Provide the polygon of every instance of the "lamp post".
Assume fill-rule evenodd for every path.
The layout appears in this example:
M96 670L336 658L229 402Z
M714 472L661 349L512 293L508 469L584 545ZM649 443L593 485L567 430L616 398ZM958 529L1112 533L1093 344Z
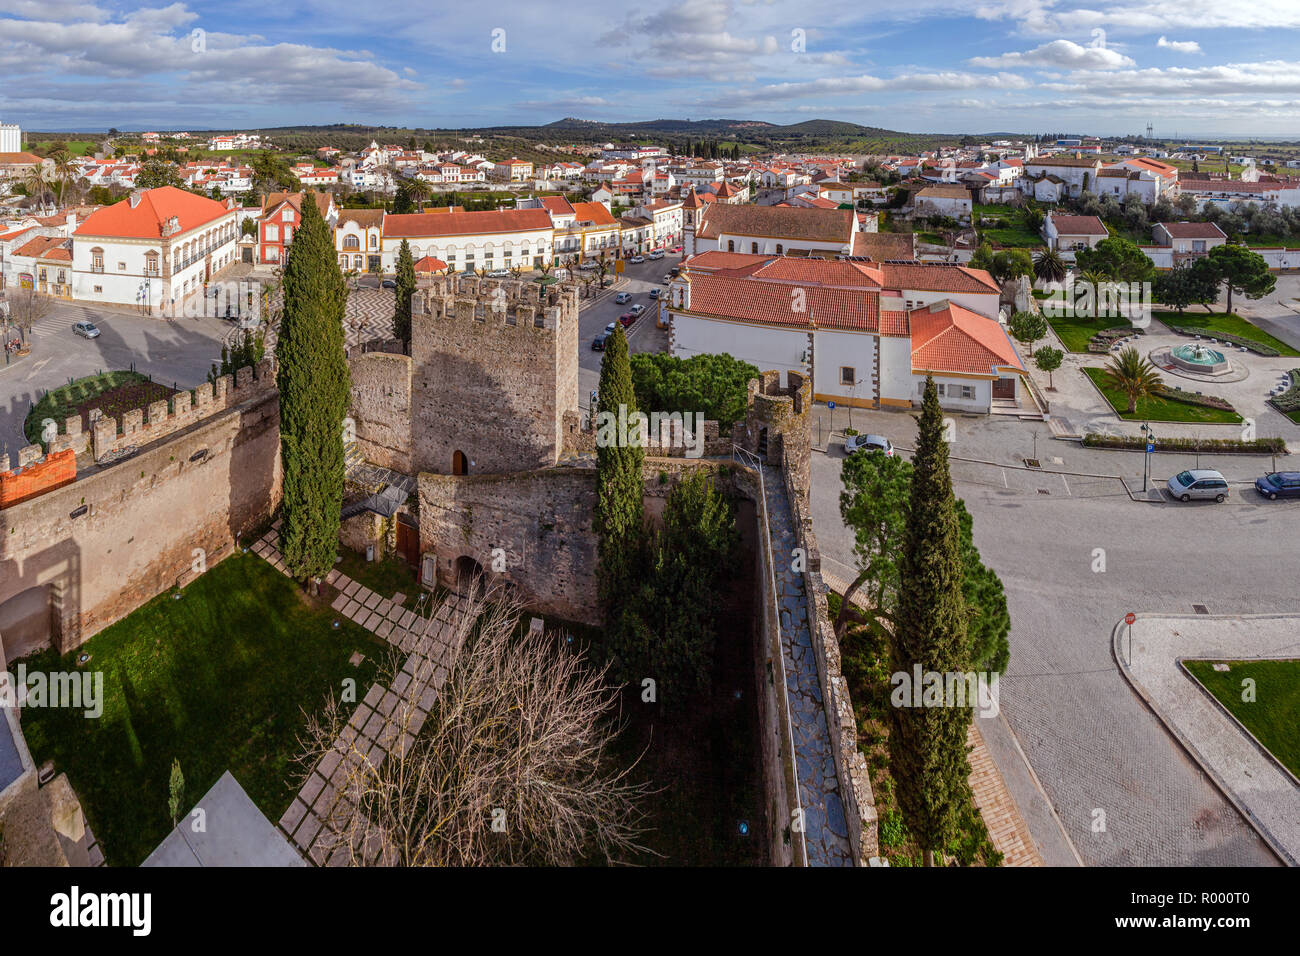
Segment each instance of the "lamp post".
M1154 450L1155 434L1146 421L1140 426L1145 438L1144 465L1144 482L1143 491L1147 493L1149 482L1151 456Z

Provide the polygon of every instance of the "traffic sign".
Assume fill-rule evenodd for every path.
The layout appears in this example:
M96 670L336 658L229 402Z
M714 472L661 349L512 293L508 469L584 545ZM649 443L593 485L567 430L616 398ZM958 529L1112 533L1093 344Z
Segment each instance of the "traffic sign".
M1131 626L1136 620L1136 615L1132 612L1127 612L1124 619L1126 624Z
M828 401L827 404L828 409L832 409L832 410L836 407L836 403L833 401Z
M1146 445L1146 453L1149 454L1153 453L1155 449L1155 444L1149 441Z

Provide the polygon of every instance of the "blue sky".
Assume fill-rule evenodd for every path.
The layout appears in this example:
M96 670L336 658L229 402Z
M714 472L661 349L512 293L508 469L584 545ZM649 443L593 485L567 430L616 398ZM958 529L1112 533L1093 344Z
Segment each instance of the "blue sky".
M1300 0L1008 0L864 0L809 3L796 0L671 0L657 4L623 2L359 3L355 0L194 2L147 6L100 0L0 0L0 120L33 129L229 128L340 122L439 127L545 123L567 116L611 121L722 117L787 123L822 117L915 132L1070 131L1107 135L1139 132L1151 122L1160 136L1252 135L1300 138Z

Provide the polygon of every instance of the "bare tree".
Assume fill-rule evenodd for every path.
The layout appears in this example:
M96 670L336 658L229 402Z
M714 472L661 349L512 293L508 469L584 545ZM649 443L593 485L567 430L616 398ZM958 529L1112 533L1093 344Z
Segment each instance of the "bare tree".
M25 343L27 333L35 323L49 314L53 304L51 298L30 289L11 290L8 297L9 309L9 320L18 328Z
M398 866L571 865L598 858L614 864L642 849L638 844L644 816L639 804L649 788L630 779L631 766L618 767L608 751L620 729L617 689L607 685L605 668L594 668L558 635L540 630L519 635L520 606L497 590L484 594L476 578L472 598L451 598L425 620L423 634L390 685L397 699L383 721L373 741L348 724L349 713L335 696L320 715L309 717L303 741L305 767L329 768L334 802L315 845L332 864Z

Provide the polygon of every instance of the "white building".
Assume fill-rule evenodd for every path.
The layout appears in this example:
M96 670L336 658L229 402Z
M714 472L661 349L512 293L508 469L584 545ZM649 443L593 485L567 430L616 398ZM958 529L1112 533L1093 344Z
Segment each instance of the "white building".
M383 268L388 271L395 269L398 251L403 240L408 241L414 260L427 256L442 260L453 271L484 269L490 272L514 268L533 269L551 261L554 230L549 213L544 209L513 209L480 212L442 211L402 215L387 214L383 217L381 250Z
M1077 198L1084 190L1094 190L1098 172L1102 166L1099 158L1076 158L1064 156L1036 157L1024 163L1024 176L1036 180L1051 176L1063 182L1062 192L1066 195Z
M912 407L920 398L927 373L935 376L944 408L975 412L990 412L995 401L1016 403L1025 368L997 317L999 290L987 273L958 266L852 262L711 252L687 259L680 275L670 284L667 307L673 355L682 356L725 352L763 368L812 376L814 399L859 407Z
M188 297L201 293L206 283L235 261L238 211L231 200L222 203L169 186L135 192L127 199L92 213L73 235L73 297L80 300L139 306L169 314L179 313Z
M718 251L770 255L818 255L824 257L853 254L854 237L858 229L856 217L852 209L822 209L779 206L735 205L715 201L697 212L695 230L686 230L685 250L688 255L701 252Z
M16 124L0 124L0 153L17 153L22 151L22 136L20 127Z
M1041 231L1049 249L1060 251L1064 259L1072 262L1075 251L1085 248L1092 248L1108 237L1108 230L1097 216L1083 216L1057 215L1049 213L1044 219Z

